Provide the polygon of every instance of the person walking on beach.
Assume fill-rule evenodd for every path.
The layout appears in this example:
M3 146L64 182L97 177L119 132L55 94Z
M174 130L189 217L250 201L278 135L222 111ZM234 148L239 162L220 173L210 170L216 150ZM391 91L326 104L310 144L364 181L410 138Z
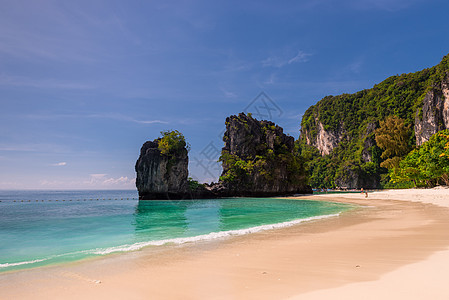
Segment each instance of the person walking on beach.
M362 194L365 193L365 198L369 197L368 196L368 195L367 191L364 191L364 188L361 188L361 192Z

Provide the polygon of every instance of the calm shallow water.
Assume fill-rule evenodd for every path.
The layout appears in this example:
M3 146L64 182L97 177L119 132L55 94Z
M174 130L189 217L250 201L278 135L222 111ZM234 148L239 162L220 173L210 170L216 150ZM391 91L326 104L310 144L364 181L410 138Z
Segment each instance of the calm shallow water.
M249 233L267 229L288 226L301 221L322 216L337 214L353 207L349 205L336 203L298 200L254 198L242 198L180 201L137 201L137 191L0 191L0 272L65 262L117 252L134 251L146 246L155 246L171 243L184 243Z

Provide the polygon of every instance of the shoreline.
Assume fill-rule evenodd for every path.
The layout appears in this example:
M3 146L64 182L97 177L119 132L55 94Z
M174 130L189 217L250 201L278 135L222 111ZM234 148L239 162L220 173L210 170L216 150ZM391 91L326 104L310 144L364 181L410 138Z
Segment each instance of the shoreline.
M62 267L74 263L80 263L97 259L103 259L112 254L125 254L130 252L139 251L145 248L158 247L189 244L190 243L207 242L215 240L222 241L226 239L255 233L263 231L289 227L312 221L328 218L337 217L344 211L355 209L357 206L349 205L345 207L341 207L341 211L335 212L329 212L327 214L312 216L304 216L298 219L289 219L275 223L271 223L259 225L254 225L250 227L238 229L231 229L220 231L215 231L191 236L175 237L163 239L143 241L106 247L100 247L59 254L44 258L36 258L29 261L24 261L12 262L0 264L0 275L5 274L48 267ZM51 260L57 257L61 257L78 254L79 253L92 254L89 256L72 260L55 262ZM295 199L288 197L280 197L279 200L284 200L295 201ZM325 202L338 204L331 199ZM26 266L21 268L13 268L17 266ZM245 197L241 199L245 202ZM41 262L50 261L43 264Z
M0 299L14 298L19 299L56 299L64 295L65 299L85 298L142 299L149 298L163 299L182 298L188 299L219 298L245 298L282 299L294 297L301 299L325 299L339 293L344 296L358 289L352 285L381 284L373 291L382 290L382 278L415 264L424 263L435 256L449 257L449 209L429 204L395 200L379 200L398 192L396 191L370 193L367 199L358 194L338 194L297 197L301 199L363 204L364 208L342 213L339 217L313 221L290 227L276 229L220 240L148 249L62 266L52 266L0 274ZM423 273L421 279L428 278L429 274ZM449 296L448 287L444 295Z

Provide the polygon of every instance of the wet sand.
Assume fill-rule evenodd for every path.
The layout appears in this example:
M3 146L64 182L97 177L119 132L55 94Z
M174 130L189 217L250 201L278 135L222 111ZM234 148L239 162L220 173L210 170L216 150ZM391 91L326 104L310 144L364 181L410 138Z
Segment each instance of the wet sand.
M313 221L295 226L226 239L175 246L153 247L134 252L60 266L47 267L0 274L0 299L269 299L424 299L449 299L449 287L446 283L449 276L449 189L444 189L411 191L392 191L369 194L368 199L361 194L327 195L302 197L308 199L352 203L364 206L329 219Z

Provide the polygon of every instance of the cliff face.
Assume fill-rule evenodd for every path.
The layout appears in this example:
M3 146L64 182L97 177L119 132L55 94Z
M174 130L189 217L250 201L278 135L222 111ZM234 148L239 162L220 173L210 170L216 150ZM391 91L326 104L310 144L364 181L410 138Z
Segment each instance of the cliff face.
M323 124L319 120L317 116L315 119L316 129L315 127L316 133L313 137L310 132L311 131L305 130L303 133L308 145L315 146L313 147L317 148L321 155L326 155L330 154L333 149L340 143L343 138L343 133L341 129L332 130L326 131Z
M258 121L242 113L237 116L232 116L226 119L226 131L223 138L225 146L222 150L223 173L218 183L206 184L200 184L188 181L188 157L184 137L178 132L174 135L168 133L167 138L174 137L182 141L176 151L167 155L162 153L160 149L161 139L146 142L142 147L140 155L135 167L137 174L136 185L139 192L139 199L145 200L160 199L188 199L253 196L257 197L289 195L299 193L312 193L311 189L306 183L306 178L302 160L297 154L293 137L285 135L282 128L269 121Z
M224 135L225 146L222 151L223 172L221 178L221 183L228 191L229 195L250 196L266 196L302 193L310 193L311 189L306 184L306 177L302 162L295 154L294 138L284 134L282 128L269 121L259 121L242 113L237 116L232 116L226 119L226 131Z
M385 120L387 116L395 115L411 125L409 147L420 146L438 131L449 128L449 55L446 55L438 65L418 72L393 76L376 85L372 88L352 94L346 94L325 97L306 111L301 122L300 144L304 155L313 157L309 163L312 187L333 187L342 186L350 188L376 188L381 187L381 175L386 174L387 170L380 167L382 152L376 144L374 130L379 126L379 122Z
M275 147L280 147L285 146L287 151L291 153L294 147L294 138L283 133L283 129L272 122L263 120L264 121L259 121L242 113L237 116L233 115L226 119L226 130L223 139L225 145L222 150L229 152L241 158L250 159L254 159L256 155L263 155L268 149L275 150ZM227 169L227 165L223 172L224 174Z
M417 147L428 141L431 136L440 130L449 129L449 77L446 77L441 83L439 87L431 90L425 95L422 108L418 109L416 113L414 130L415 130L416 141Z
M373 149L375 149L376 143L375 138L375 134L376 124L374 123L368 123L367 126L366 130L363 136L362 137L363 144L362 145L361 156L361 160L364 162L373 162L374 157L373 153Z
M139 157L136 163L135 168L137 175L136 182L136 186L138 190L140 199L173 199L184 198L188 190L188 160L187 149L183 149L175 154L164 155L158 147L160 139L147 142L142 146Z

